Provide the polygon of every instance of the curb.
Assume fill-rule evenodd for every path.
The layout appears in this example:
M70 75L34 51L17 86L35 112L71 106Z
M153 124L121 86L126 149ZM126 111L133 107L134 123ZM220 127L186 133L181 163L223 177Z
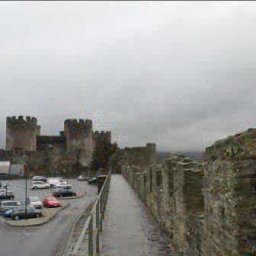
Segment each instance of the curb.
M73 224L68 236L65 241L65 245L66 244L62 250L61 251L59 247L56 254L56 256L61 256L65 254L63 253L67 253L67 249L69 244L71 240L73 235L74 235L74 231L80 220L83 216L84 215L86 215L86 218L85 223L88 218L90 214L88 213L86 213L90 207L92 210L92 208L95 203L96 199L92 202L90 203L83 213L82 213L78 216ZM69 255L71 256L71 254L67 254Z
M70 205L69 203L67 204L61 208L60 209L60 210L55 213L49 218L41 222L42 223L30 224L18 225L9 223L9 221L5 220L2 216L1 219L2 221L9 226L14 227L21 227L19 228L25 227L40 226L45 224L49 222L59 213L69 206Z

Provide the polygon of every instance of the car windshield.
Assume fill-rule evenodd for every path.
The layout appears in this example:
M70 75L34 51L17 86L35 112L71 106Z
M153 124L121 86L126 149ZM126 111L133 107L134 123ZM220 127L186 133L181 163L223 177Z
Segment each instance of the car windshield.
M48 197L47 200L50 201L57 201L57 199L53 197Z
M16 208L15 207L15 211L17 211L21 212L25 211L25 206L20 206ZM29 211L33 211L35 209L33 207L27 206L27 210Z
M28 199L32 202L36 202L39 201L39 198L37 197L31 197Z

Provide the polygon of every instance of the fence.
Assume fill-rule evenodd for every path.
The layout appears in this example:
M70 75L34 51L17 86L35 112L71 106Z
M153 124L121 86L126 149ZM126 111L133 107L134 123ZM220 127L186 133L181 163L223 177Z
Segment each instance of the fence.
M105 211L107 201L109 192L110 181L111 177L111 170L107 176L105 181L95 203L85 224L72 252L70 255L75 256L100 256L100 232L102 231L102 227Z

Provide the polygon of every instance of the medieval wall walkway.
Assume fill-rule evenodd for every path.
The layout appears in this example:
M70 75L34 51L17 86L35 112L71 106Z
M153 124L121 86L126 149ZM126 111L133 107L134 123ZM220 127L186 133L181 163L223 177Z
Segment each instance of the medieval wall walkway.
M152 218L143 204L123 177L122 175L112 175L108 202L106 210L106 214L103 229L101 245L102 243L101 254L103 256L132 256L170 256L172 255L169 243L169 239L162 233L157 224Z

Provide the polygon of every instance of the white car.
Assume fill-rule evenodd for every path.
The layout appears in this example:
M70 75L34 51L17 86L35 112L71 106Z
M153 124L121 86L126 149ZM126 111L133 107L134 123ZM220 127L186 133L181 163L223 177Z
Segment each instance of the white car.
M38 197L36 196L30 196L28 199L28 204L36 209L42 209L42 203Z
M61 179L63 178L57 177L51 177L53 178L49 178L48 177L47 182L50 186L51 187L52 187L60 182L64 181Z
M40 181L47 182L47 178L43 176L34 176L32 179L32 181Z
M0 197L6 197L6 194L9 199L14 199L14 196L13 191L11 191L7 189L7 192L6 189L0 188Z
M57 183L52 187L55 188L66 188L71 189L72 187L72 185L67 183L66 181L61 181Z
M41 181L34 181L32 184L31 189L45 189L50 188L50 185L48 183Z
M8 209L12 209L16 208L16 207L21 205L21 202L17 201L9 200L7 201L0 201L0 212L2 212Z

